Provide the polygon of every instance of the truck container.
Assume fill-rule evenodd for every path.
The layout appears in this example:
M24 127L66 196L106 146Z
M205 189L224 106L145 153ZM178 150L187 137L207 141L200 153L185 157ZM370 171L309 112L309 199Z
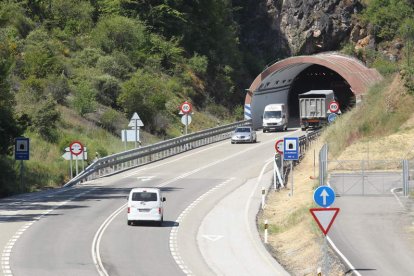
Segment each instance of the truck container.
M299 94L299 103L300 119L301 129L305 130L311 127L316 128L322 127L323 125L327 124L328 120L329 112L329 106L331 102L335 100L334 94L334 90L312 90L305 93Z
M270 104L265 107L262 118L263 118L263 122L262 124L263 128L263 132L265 132L271 130L281 130L283 131L287 129L288 123L288 118L287 109L285 104L277 103L279 104Z

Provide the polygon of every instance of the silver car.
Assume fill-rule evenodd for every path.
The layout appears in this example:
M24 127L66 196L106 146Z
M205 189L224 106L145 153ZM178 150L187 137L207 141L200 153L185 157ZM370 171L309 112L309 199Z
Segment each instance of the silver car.
M255 143L257 138L256 137L256 133L251 127L247 126L242 126L244 127L237 127L234 131L231 138L231 142L232 144L237 143L242 143L246 142Z

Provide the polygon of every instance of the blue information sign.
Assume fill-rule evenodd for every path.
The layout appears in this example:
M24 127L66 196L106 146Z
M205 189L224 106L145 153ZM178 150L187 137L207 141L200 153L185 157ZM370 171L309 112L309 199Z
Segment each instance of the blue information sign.
M335 200L335 195L334 191L331 187L327 186L319 186L314 192L313 198L314 198L315 203L322 207L324 207L326 208L332 205Z
M29 138L21 137L15 139L15 160L29 160Z
M333 123L336 119L337 118L337 114L336 113L333 113L329 114L328 118L328 122L331 123Z
M299 148L300 150L299 143L299 138L295 137L285 137L284 140L284 144L283 148L284 148L283 154L284 160L298 160L299 158Z

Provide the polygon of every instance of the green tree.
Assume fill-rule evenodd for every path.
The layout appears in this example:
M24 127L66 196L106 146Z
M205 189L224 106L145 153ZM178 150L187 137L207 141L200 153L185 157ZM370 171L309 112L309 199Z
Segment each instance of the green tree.
M101 56L98 60L96 66L99 69L103 72L110 75L122 80L129 78L131 73L135 71L135 67L131 64L128 57L123 53L118 51L114 51L111 55Z
M82 116L83 116L88 113L94 112L96 107L96 95L97 93L94 87L92 87L90 83L86 81L80 81L82 82L78 83L74 89L75 91L75 97L73 101L73 106L76 111Z
M14 59L13 45L6 36L2 29L0 29L0 155L8 153L15 137L19 136L22 132L16 121L14 112L15 100L10 90L10 73L13 65Z
M375 35L382 40L392 40L398 32L400 26L405 19L411 17L414 11L414 5L410 4L405 0L372 0L367 7L367 9L363 12L362 17L365 21L370 23L374 26Z
M165 105L167 100L167 93L165 79L161 76L149 73L139 69L132 77L132 78L123 84L121 93L118 100L120 104L128 115L138 111L140 112L140 116L146 126L153 127L153 119L155 114L166 109Z
M69 34L73 35L87 33L91 29L92 25L92 16L93 8L89 1L81 0L49 0L50 6L50 18L49 27L57 27L65 31Z
M56 131L60 118L60 114L57 110L56 102L50 94L46 99L39 102L34 110L33 114L31 114L32 119L32 123L30 127L33 132L39 133L42 138L50 142L56 142L58 137Z
M140 56L140 51L144 50L148 44L149 38L146 32L145 26L140 21L121 16L105 16L100 19L92 33L93 42L106 53L111 53L116 50L126 53L131 58L136 58Z

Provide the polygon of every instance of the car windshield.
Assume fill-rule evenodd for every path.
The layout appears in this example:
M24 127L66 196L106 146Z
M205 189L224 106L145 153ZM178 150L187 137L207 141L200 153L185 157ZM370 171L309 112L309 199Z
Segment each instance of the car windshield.
M243 133L250 132L250 128L236 128L235 132L238 133Z
M137 192L132 194L132 201L147 201L145 202L152 201L157 201L157 193L143 192Z
M281 118L281 111L267 111L264 113L264 117L265 119L274 118L278 119Z

